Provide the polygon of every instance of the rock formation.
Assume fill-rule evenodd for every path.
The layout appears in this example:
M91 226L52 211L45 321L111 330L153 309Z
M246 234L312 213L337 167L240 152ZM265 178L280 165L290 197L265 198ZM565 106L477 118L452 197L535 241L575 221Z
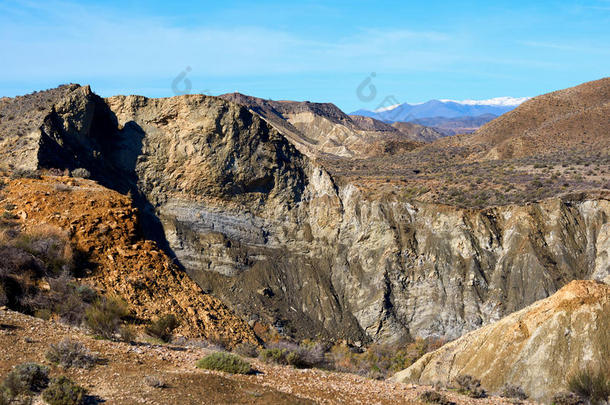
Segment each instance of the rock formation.
M396 381L429 384L437 382L449 384L459 375L471 375L481 380L483 388L495 392L507 383L519 386L533 399L547 401L556 393L566 389L567 379L574 373L588 367L594 370L602 366L610 357L610 285L592 281L573 281L550 297L539 301L492 324L467 334L433 352L427 354L407 369L398 373L392 379Z
M264 113L220 98L196 95L153 100L138 96L99 98L87 87L69 86L35 96L50 100L27 135L14 135L8 126L3 136L11 142L7 162L17 167L86 167L102 185L134 195L146 235L158 241L183 267L204 291L212 293L246 319L260 319L288 333L303 337L323 337L392 342L416 336L457 337L548 296L573 279L604 278L609 274L610 229L607 224L610 207L606 192L587 192L560 196L530 204L468 209L407 199L400 184L335 177L328 168L335 164L358 164L356 157L341 158L342 151L370 151L375 142L338 139L335 147L325 138L306 143L304 136L323 124L317 116L344 126L355 124L348 116L314 113L321 106L302 103L280 111L285 102L263 103ZM4 114L20 103L20 99L2 102L0 114ZM291 119L281 121L270 118L270 108Z
M426 131L422 126L421 130L401 131L387 124L369 117L347 115L334 105L330 103L319 103L266 100L237 93L230 93L219 97L245 106L267 121L291 141L299 151L311 157L360 157L384 155L401 151L407 151L419 146L419 142L427 140L421 134L431 135L430 130Z

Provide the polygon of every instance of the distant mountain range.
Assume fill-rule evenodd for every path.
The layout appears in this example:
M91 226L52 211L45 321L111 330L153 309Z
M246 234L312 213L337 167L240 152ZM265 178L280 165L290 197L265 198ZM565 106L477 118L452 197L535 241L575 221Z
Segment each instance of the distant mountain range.
M409 122L418 119L434 117L454 118L461 117L470 117L479 116L485 114L491 114L498 116L510 111L528 99L527 97L520 98L504 97L500 97L486 100L465 100L461 101L449 100L431 100L424 103L413 104L405 103L379 108L373 111L362 109L352 112L351 115L359 115L368 116L386 122Z
M433 128L445 136L461 133L472 133L481 126L499 116L514 109L529 98L498 97L485 100L465 100L459 101L446 99L432 100L422 103L413 104L405 103L382 107L372 110L360 109L350 114L370 117L387 123L404 122L411 122Z

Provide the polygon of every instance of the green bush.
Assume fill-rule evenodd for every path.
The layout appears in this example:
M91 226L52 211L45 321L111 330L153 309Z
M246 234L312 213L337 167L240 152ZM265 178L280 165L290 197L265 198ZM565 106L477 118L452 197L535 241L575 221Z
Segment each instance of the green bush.
M72 367L85 368L91 368L96 364L98 360L97 356L91 353L85 346L78 342L66 339L56 344L51 344L49 349L46 354L46 359L52 363L60 365L66 368Z
M49 368L35 363L25 363L15 366L8 374L3 383L3 385L6 389L7 393L12 397L23 395L31 395L39 392L48 385L49 377L48 379Z
M233 354L221 352L215 352L199 360L196 364L197 368L222 371L235 374L249 374L254 371L249 363L238 356Z
M79 405L84 403L86 394L86 390L75 383L65 376L61 376L52 380L47 389L42 392L42 397L44 401L51 405Z
M596 405L602 403L610 398L610 378L607 373L602 370L596 370L586 369L578 372L569 378L568 383L568 390L578 395L593 405Z
M178 327L179 323L176 317L172 314L168 314L162 316L156 320L146 327L146 332L155 337L165 342L171 341L172 333L175 328Z
M118 298L112 297L108 298L102 298L96 301L86 310L85 317L86 324L91 330L95 334L107 339L113 338L115 334L119 332L119 328L121 319L129 314L126 303Z
M279 348L267 348L260 351L259 358L263 361L269 363L274 363L278 364L287 365L288 363L285 357L289 354L288 350Z

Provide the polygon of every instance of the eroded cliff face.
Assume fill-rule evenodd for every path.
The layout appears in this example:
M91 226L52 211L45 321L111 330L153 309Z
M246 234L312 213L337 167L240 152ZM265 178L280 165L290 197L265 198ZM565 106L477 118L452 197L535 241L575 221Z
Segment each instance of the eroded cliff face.
M608 201L601 197L571 196L530 205L473 210L403 201L397 193L372 194L366 185L346 184L338 187L320 166L296 150L280 133L247 110L232 103L212 98L192 97L155 100L133 97L108 99L108 104L117 117L124 140L134 139L130 127L139 127L143 150L136 160L139 189L153 202L171 248L192 277L205 289L220 297L245 316L266 321L297 335L343 337L353 340L397 341L408 337L433 335L452 339L548 296L571 280L608 276Z
M45 133L52 133L38 151L37 166L86 166L102 184L124 192L131 191L139 205L150 236L160 241L204 290L220 298L246 319L261 319L300 337L326 337L391 342L414 336L438 336L452 339L549 295L572 279L607 278L609 271L610 231L606 222L610 209L606 195L573 195L522 206L507 206L476 210L405 201L400 190L379 192L354 180L338 184L313 158L303 155L278 130L246 108L215 97L186 96L163 99L118 96L102 101L90 92L76 89L66 103L74 108L55 108L56 116ZM68 125L74 121L80 123L85 116L92 125Z

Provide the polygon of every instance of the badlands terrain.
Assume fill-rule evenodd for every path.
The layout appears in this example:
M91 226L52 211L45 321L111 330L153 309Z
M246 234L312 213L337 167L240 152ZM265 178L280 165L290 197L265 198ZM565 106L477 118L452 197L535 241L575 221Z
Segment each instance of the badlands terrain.
M156 99L139 96L98 97L89 87L72 84L0 101L1 208L0 239L0 341L3 346L0 368L3 376L25 361L48 364L50 376L66 375L88 390L88 401L127 403L506 403L518 401L579 401L571 381L585 371L608 379L610 270L610 78L533 98L471 133L444 137L438 131L415 123L389 124L368 117L346 114L332 104L265 100L236 93L216 97L195 95ZM98 354L99 360L87 370L57 365L45 353L67 338ZM244 375L197 369L196 362L210 353L239 353L253 369ZM6 383L2 395L21 400Z

